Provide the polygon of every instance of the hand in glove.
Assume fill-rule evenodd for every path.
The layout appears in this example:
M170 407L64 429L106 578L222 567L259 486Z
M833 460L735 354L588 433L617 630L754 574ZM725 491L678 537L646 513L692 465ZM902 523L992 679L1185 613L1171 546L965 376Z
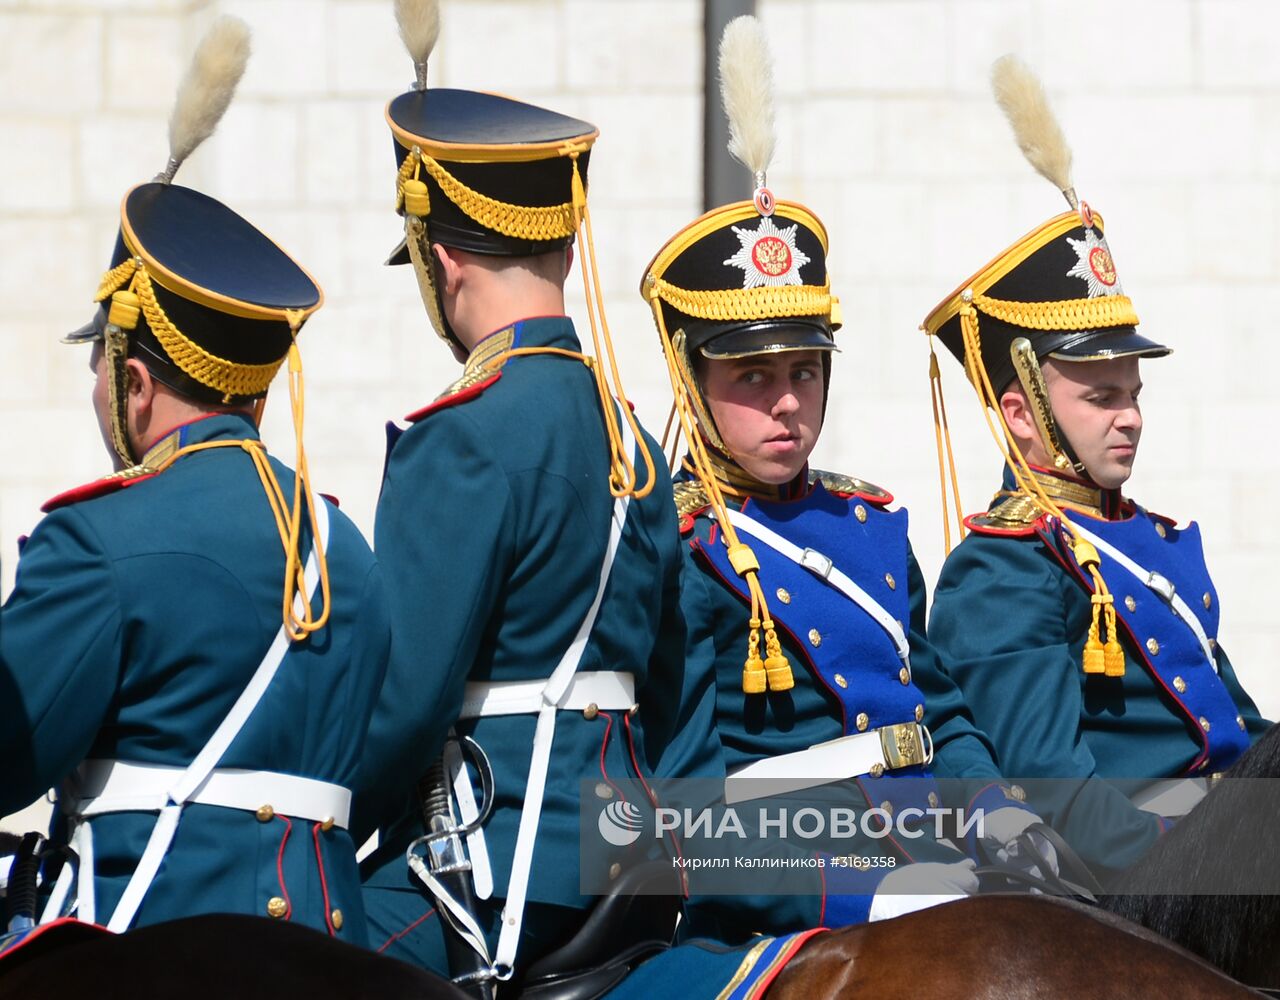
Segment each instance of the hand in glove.
M908 864L889 873L881 881L871 903L868 920L873 921L888 919L971 895L978 890L978 880L974 872L975 862L970 859L953 863L931 862Z
M1025 809L1014 807L1004 807L985 814L983 825L985 838L997 842L998 846L994 852L995 860L1038 877L1045 877L1039 868L1040 858L1022 849L1016 839L1033 825L1042 821L1037 815ZM1048 840L1033 830L1028 835L1038 853L1049 865L1054 876L1059 872L1057 853Z

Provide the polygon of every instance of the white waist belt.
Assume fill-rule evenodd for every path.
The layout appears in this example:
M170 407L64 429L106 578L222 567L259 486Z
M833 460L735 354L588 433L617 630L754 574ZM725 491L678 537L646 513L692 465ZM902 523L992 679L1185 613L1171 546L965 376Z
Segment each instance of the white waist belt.
M1208 792L1214 781L1209 778L1186 778L1160 781L1146 787L1131 797L1131 801L1140 809L1159 815L1172 818L1184 816L1202 800Z
M725 783L725 803L729 804L802 790L871 773L876 770L889 771L915 764L928 764L933 758L932 739L927 727L914 723L905 723L856 734L814 745L804 750L767 758L744 766L728 776Z
M322 823L330 821L344 829L348 826L352 793L344 787L314 779L275 772L217 767L186 802L190 804L212 805L252 812L269 805L275 814ZM69 811L81 818L128 811L159 811L169 803L169 792L187 768L106 760L87 760L78 769L78 798L66 804Z
M538 713L544 706L543 693L547 687L547 678L527 681L466 684L460 718L469 718ZM575 673L562 695L555 703L557 709L581 711L593 706L597 709L628 710L635 705L635 676L628 672L603 671Z

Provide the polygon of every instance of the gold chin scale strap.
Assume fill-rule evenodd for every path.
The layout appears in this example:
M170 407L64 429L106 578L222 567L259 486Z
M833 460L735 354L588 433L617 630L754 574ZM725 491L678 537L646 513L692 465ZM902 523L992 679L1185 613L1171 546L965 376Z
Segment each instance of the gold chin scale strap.
M981 358L979 306L1035 319L1039 325L1055 321L1048 307L1059 304L1017 304L984 299L967 289L962 295L959 317L963 343L966 372L977 393L980 406L989 431L1014 477L1019 492L1031 498L1041 510L1057 519L1062 525L1076 561L1091 577L1093 584L1091 625L1083 653L1082 667L1085 673L1121 678L1125 671L1125 655L1118 639L1114 599L1099 571L1100 558L1095 547L1076 532L1070 519L1038 482L1021 451L1014 444L996 393ZM941 393L941 381L930 335L931 364L930 377L935 389L935 424L939 429L939 472L942 479L944 520L947 516L947 481L942 476L942 434L946 436L946 451L951 455L951 445ZM958 519L960 510L959 493L952 462L951 484ZM1125 304L1104 304L1100 309L1113 317L1117 308L1124 308Z

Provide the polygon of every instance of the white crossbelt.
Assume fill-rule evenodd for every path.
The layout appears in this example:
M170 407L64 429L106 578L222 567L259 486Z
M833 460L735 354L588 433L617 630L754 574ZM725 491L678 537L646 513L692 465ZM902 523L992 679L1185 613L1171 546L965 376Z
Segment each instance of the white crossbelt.
M146 847L107 925L108 930L119 934L128 929L152 884L175 836L182 810L211 779L220 761L261 700L293 644L283 622L272 643L245 688L206 744L186 768L174 768L160 803L151 807L159 812ZM79 917L92 923L96 918L93 901L92 830L88 818L73 825L72 839L88 848L80 847L81 859L79 879ZM314 542L305 566L304 589L313 601L320 578L317 551L327 548L329 535L328 503L322 499L315 505ZM56 918L65 894L56 890L42 917L42 923ZM295 598L295 612L301 616L305 610L301 591ZM74 815L79 811L72 802L65 810Z
M537 714L529 773L518 828L496 950L491 959L482 929L415 854L409 857L410 867L461 927L463 937L502 981L511 979L520 939L537 831L543 804L557 712L572 708L566 701L572 690L581 693L593 690L603 698L591 698L582 708L595 701L598 707L629 707L633 702L634 678L626 673L598 672L583 675L583 687L574 688L574 679L598 615L625 526L630 500L630 494L615 498L611 514L609 533L595 595L574 637L550 676L541 681L467 685L466 701L485 710L483 715ZM629 423L620 412L618 422L626 451L634 455L637 444Z
M1218 666L1212 647L1199 619L1181 596L1177 594L1174 585L1159 573L1147 570L1122 551L1078 524L1076 520L1067 519L1070 530L1094 545L1100 553L1118 563L1170 606L1180 619L1192 630L1203 652L1216 673Z
M344 787L323 781L276 772L216 767L199 788L186 800L186 804L212 805L254 812L263 806L270 806L274 814L317 822L331 822L344 829L348 826L352 792ZM79 798L74 814L83 818L128 811L159 811L167 804L169 791L183 775L186 768L108 760L88 760L77 771Z
M899 660L909 668L909 642L902 626L897 619L837 567L829 557L814 549L800 547L744 513L730 509L725 512L737 532L750 535L825 581L862 609L885 630L893 641Z
M929 764L933 756L932 738L926 726L910 723L851 735L814 745L804 750L763 759L744 766L727 776L725 783L725 804L730 804L807 789L868 774L877 765L889 770L913 764ZM907 734L918 752L902 755L897 750L898 734Z

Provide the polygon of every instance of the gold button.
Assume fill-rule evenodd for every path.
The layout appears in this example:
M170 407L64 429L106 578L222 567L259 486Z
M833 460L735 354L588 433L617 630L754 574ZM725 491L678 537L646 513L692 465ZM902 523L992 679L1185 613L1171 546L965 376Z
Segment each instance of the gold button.
M595 786L595 793L598 798L607 800L613 797L613 790L610 785L604 782L598 782Z
M894 811L892 803L886 800L880 804L880 808L887 814L892 815Z
M843 689L848 687L848 682L842 674L838 673L834 675L834 680L837 685Z
M870 778L878 778L882 776L885 769L883 764L879 763L875 763L871 767L869 771Z
M910 684L910 673L907 667L903 666L899 672L899 680L904 686Z
M820 632L815 628L811 628L808 633L808 639L812 646L817 647L821 645L822 638Z
M583 713L585 719L589 721L596 719L599 713L599 708L597 703L591 702L584 708Z
M1207 769L1210 762L1208 757L1197 766L1197 771L1203 771Z
M324 819L321 824L321 830L324 832L329 832L335 825L336 821L334 817L330 816Z
M776 591L776 595L779 601L780 601L784 604L789 604L791 600L791 597L788 591L784 588L779 587Z
M892 591L896 589L896 582L894 578L891 573L886 573L884 578L886 583Z
M1236 717L1236 723L1240 730L1244 731L1248 730L1245 721L1242 716L1238 715Z
M288 904L282 897L272 897L267 904L266 911L269 916L277 919L285 916L288 910Z
M1025 802L1027 797L1025 790L1022 786L1015 784L1010 786L1009 791L1011 797L1018 802Z
M615 862L609 866L609 876L611 880L618 878L622 870L621 863Z
M344 921L343 912L339 909L335 908L331 914L331 922L334 930L341 930Z
M928 803L931 808L936 808L939 806L940 800L936 792L931 791L928 795Z
M1165 538L1167 534L1166 529L1162 522L1156 522L1155 527L1156 532L1161 538Z
M1217 645L1215 638L1208 638L1208 644L1211 652L1216 651Z
M865 523L867 519L867 513L865 507L860 504L855 506L854 511L855 515L859 522Z
M640 708L639 704L635 702L628 710L628 715L633 717L638 715Z
M1211 724L1209 720L1202 715L1199 719L1199 723L1203 731L1207 733L1211 730Z
M1184 693L1187 689L1187 685L1184 679L1180 676L1176 676L1173 680L1173 684L1176 690L1180 693Z
M1207 610L1211 609L1212 603L1212 597L1210 592L1205 592L1202 599L1204 607Z
M1127 609L1131 612L1136 611L1136 602L1133 596L1130 595L1125 597L1124 602Z
M1160 646L1157 640L1153 636L1146 641L1146 647L1152 655L1159 654Z
M924 712L924 708L923 704L918 704L915 708L915 718L917 722L923 721Z
M864 731L868 728L869 722L869 716L864 712L858 714L855 721L857 729L860 731Z
M271 821L275 815L273 807L269 803L261 806L257 809L255 814L258 821L265 823Z

